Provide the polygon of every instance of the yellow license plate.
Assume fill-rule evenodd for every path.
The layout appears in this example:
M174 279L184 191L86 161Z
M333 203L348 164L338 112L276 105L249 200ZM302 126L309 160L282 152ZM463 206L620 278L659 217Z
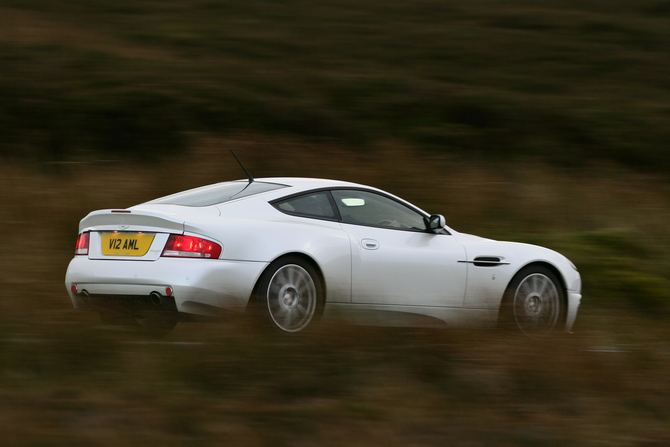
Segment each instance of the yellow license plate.
M102 233L102 251L103 255L112 256L144 256L148 251L154 239L154 235L149 235L141 233Z

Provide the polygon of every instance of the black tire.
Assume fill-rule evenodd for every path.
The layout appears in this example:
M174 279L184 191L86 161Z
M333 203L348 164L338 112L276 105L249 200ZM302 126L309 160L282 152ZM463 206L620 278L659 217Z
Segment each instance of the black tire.
M498 323L501 328L511 328L530 335L535 334L548 333L561 325L565 322L566 308L566 296L565 291L561 283L554 273L546 267L538 265L532 265L522 269L513 277L506 290L501 303Z
M256 300L263 313L273 327L285 333L297 333L305 330L321 316L325 300L323 283L320 276L316 270L308 261L296 256L288 256L279 259L269 265L262 275L257 288Z

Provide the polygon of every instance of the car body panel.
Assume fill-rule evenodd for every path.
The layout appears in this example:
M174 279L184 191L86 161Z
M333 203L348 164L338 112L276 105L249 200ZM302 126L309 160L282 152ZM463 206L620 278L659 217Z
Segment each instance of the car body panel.
M465 249L450 235L408 231L399 231L392 229L342 224L351 239L352 261L352 302L359 304L380 304L414 306L462 307L466 285L466 265L457 261L465 259Z
M329 300L335 302L351 302L351 253L348 236L337 222L314 220L285 215L274 210L278 215L274 219L240 218L231 218L219 221L211 220L202 220L195 224L186 226L195 234L214 234L220 232L223 245L222 260L269 263L282 256L294 253L305 255L316 263L323 275L327 286Z
M222 311L240 312L245 310L255 283L268 263L218 260L184 259L161 258L153 262L91 260L82 256L77 256L70 262L66 275L68 284L77 284L78 293L69 292L75 308L87 310L100 311L99 307L86 303L81 292L113 296L121 294L134 295L144 294L147 296L154 291L164 295L165 287L172 287L177 311L209 316L215 316ZM203 306L193 305L200 302ZM119 287L125 292L120 293Z
M456 239L462 242L467 252L468 262L468 287L465 300L465 307L476 308L497 308L500 302L496 297L500 297L515 274L525 266L536 263L542 263L550 265L559 273L559 278L563 280L563 284L566 290L579 292L581 288L581 281L578 273L564 256L552 250L543 247L521 243L490 240L457 233L453 231ZM483 257L495 257L500 259L501 264L494 266L475 266L474 260Z

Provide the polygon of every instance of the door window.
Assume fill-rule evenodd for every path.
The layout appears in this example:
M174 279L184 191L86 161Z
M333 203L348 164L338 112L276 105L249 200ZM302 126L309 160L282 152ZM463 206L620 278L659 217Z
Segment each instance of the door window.
M366 191L356 190L333 190L332 193L341 216L343 222L352 224L419 231L426 231L426 223L423 215L401 203L382 195Z

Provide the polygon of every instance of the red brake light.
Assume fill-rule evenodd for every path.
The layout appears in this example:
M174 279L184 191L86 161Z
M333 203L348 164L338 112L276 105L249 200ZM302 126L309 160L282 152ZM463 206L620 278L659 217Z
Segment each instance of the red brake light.
M166 257L186 257L199 258L216 259L220 256L222 249L220 245L211 241L201 238L190 236L174 235L173 233L169 238L161 256Z
M87 232L79 234L76 245L75 255L88 255L89 247L89 234L90 233Z

